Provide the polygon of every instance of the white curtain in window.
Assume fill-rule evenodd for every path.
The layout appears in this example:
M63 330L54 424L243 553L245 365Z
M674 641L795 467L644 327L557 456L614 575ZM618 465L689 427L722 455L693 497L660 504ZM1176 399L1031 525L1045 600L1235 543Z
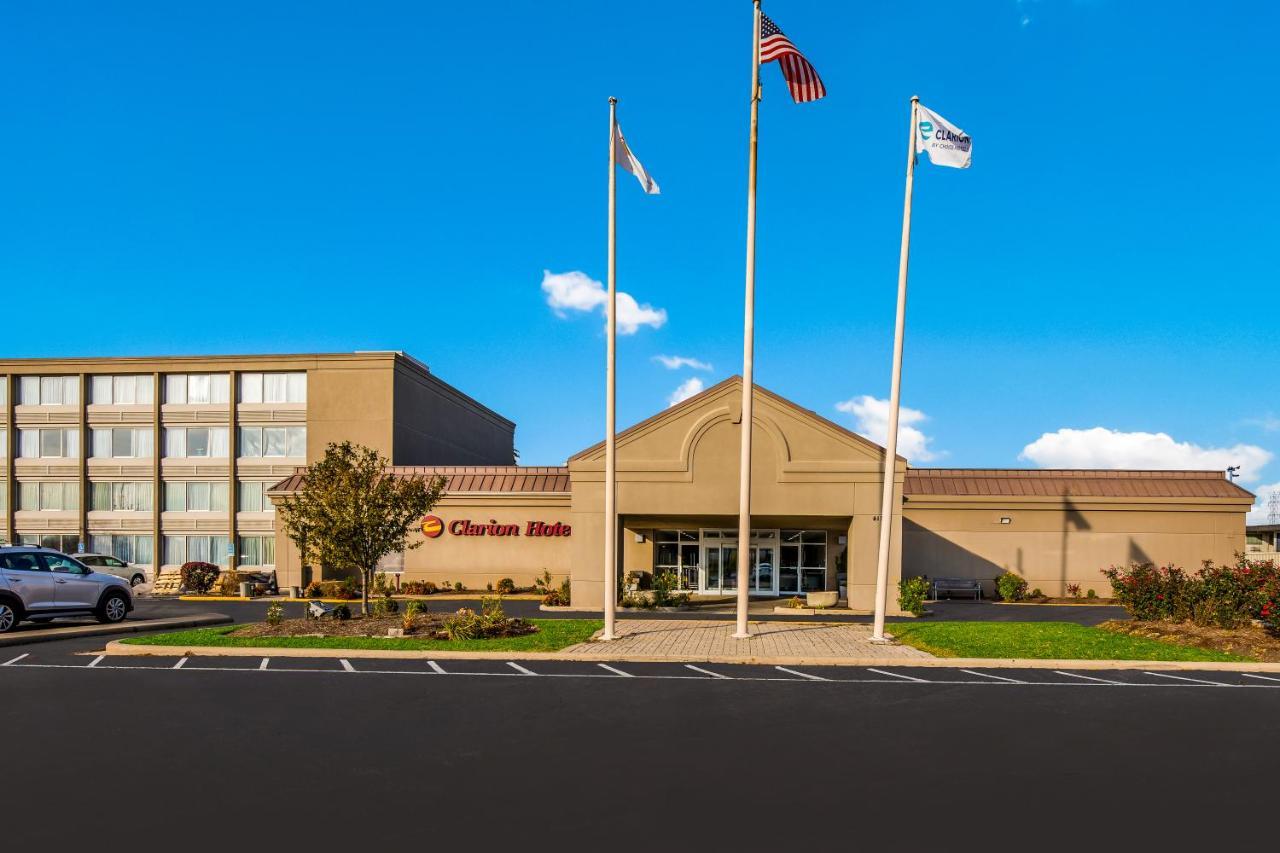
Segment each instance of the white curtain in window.
M264 437L264 444L263 457L282 457L286 456L287 434L285 427L268 427L263 429Z
M262 431L260 427L241 427L240 432L240 440L238 450L240 457L257 458L262 456Z
M34 511L39 509L40 502L39 487L40 484L35 482L20 482L18 509L26 511Z
M133 557L133 562L141 564L153 563L153 537L150 535L137 535L132 537Z
M63 431L63 455L68 458L79 458L80 453L79 446L79 429L67 429Z
M168 482L164 484L164 511L184 511L186 507L185 499L186 493L186 483L180 482Z
M302 458L306 456L306 427L289 427L287 430L287 456L291 457Z
M173 404L185 404L187 401L187 377L185 374L165 375L165 402Z
M306 403L307 373L291 373L287 375L287 401L293 403Z
M210 374L193 374L187 376L187 402L191 404L205 404L210 403Z
M151 457L154 452L154 432L152 428L136 428L134 432L133 440L134 456L138 458L142 458Z
M287 374L279 373L266 373L264 379L263 400L268 403L282 403L287 401Z
M136 385L137 379L133 376L115 376L113 382L113 394L115 403L130 405L136 403Z
M164 536L164 552L163 563L170 565L180 565L186 561L185 538L180 536Z
M112 430L108 429L93 428L92 433L92 437L91 454L93 458L107 458L111 456L112 444Z
M19 432L19 456L23 458L38 458L40 455L40 437L38 429L21 429Z
M239 375L240 389L240 403L263 403L263 373L244 373Z
M209 456L219 458L227 458L229 454L229 435L228 428L221 427L209 429Z
M206 482L187 482L186 487L186 498L185 505L187 511L210 511L210 484Z
M90 402L94 404L111 404L113 401L113 377L109 376L93 376L91 383L91 393Z
M209 500L209 507L210 511L224 512L228 511L228 484L225 482L211 484Z
M165 428L165 457L182 458L186 456L186 432L185 428L177 427L179 428Z
M262 494L262 483L254 481L244 481L239 484L239 494L238 509L242 512L257 512L261 510Z
M23 405L38 405L40 402L40 378L36 376L21 376L19 386L19 403Z

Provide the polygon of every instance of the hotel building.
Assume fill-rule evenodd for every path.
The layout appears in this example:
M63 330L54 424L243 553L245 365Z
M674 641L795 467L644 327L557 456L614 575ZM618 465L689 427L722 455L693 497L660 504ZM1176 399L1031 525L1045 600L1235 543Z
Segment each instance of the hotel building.
M277 541L274 508L266 493L272 485L323 454L327 443L348 440L375 448L397 465L512 465L514 424L436 377L423 363L397 351L336 354L0 360L0 400L5 416L0 428L0 511L5 541L48 546L71 554L81 551L108 553L154 572L192 560L205 560L225 567L274 568Z

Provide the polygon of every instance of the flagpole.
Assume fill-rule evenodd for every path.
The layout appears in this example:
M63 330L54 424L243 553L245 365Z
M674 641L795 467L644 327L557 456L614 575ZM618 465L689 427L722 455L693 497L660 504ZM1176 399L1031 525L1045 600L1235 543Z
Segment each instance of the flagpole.
M740 639L749 637L748 622L751 524L750 509L753 408L754 297L755 285L756 201L759 102L761 97L760 70L761 1L754 0L754 21L752 67L751 112L749 142L744 337L740 446L740 480L738 536L736 630L733 636Z
M892 528L893 495L895 482L902 366L910 241L914 168L916 157L915 145L918 114L918 95L911 98L910 123L896 311L888 430L886 438L875 595L875 606L872 642L879 643L889 642L883 635L887 605L888 568Z
M611 640L615 638L617 586L616 578L617 562L616 461L616 383L615 379L616 359L616 134L616 98L610 97L609 157L608 174L608 240L607 279L608 293L607 316L606 397L606 443L604 497L604 627L601 640Z

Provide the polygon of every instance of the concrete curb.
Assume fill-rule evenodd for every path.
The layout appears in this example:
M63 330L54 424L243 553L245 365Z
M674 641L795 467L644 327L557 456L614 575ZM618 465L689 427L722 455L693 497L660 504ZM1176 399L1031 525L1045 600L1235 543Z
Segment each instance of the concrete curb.
M146 632L165 629L199 627L234 622L232 617L220 614L205 614L188 617L127 621L112 625L92 625L63 627L0 635L0 647L22 645L78 638Z
M1280 672L1280 663L1117 660L938 658L871 657L863 658L832 658L793 656L762 657L637 655L623 657L607 652L474 652L439 650L393 650L218 647L135 645L113 641L106 645L105 654L112 656L153 656L170 657L193 656L262 657L441 660L540 660L594 662L693 663L804 666L946 668L1111 670L1130 669L1184 671Z

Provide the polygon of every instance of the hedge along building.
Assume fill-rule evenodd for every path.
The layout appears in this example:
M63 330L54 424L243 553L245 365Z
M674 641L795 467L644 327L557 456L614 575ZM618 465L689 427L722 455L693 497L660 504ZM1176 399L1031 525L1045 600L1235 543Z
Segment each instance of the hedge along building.
M1068 582L1107 591L1098 569L1135 558L1196 565L1201 559L1228 559L1244 546L1244 517L1254 498L1216 472L1014 471L912 469L899 457L892 468L895 484L890 584L904 575L971 577L989 583L1002 571L1015 571L1049 594L1060 594ZM868 611L873 601L884 449L860 436L757 386L754 399L750 592L766 597L846 588L845 606ZM493 466L396 468L397 475L446 477L445 496L423 523L423 545L388 563L405 577L479 588L507 576L523 587L544 571L571 579L574 606L597 607L603 603L603 512L604 446L601 442L556 467ZM681 587L697 594L718 595L737 590L737 512L741 379L735 376L618 434L619 574L671 572ZM284 585L299 585L304 574L297 552L277 525L277 567ZM271 494L277 499L299 488L300 473L278 484Z

